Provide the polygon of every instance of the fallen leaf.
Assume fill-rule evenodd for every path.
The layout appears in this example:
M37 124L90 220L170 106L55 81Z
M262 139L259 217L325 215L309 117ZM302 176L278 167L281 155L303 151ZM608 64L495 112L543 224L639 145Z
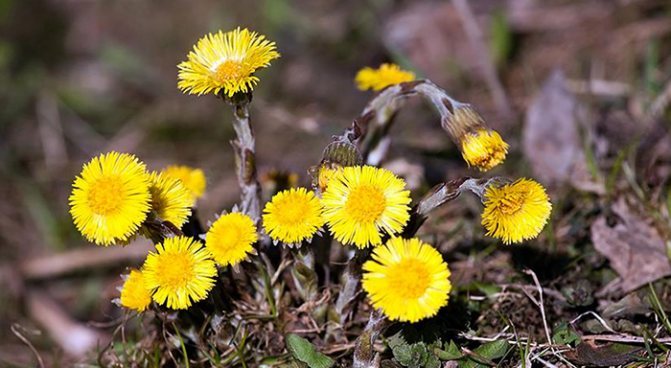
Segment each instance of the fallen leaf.
M591 238L596 250L608 259L612 268L617 272L621 279L616 287L607 286L607 288L619 289L626 293L636 289L648 283L671 274L671 266L665 250L665 242L657 230L651 225L649 221L640 215L630 206L625 198L621 197L612 205L612 210L617 219L617 223L613 226L609 226L605 214L595 220L591 227Z
M575 349L565 353L566 357L572 362L581 365L602 367L603 366L617 366L626 364L637 360L641 357L639 353L644 349L640 347L617 343L609 343L602 345L596 345L593 341L581 342Z
M523 150L530 163L536 177L547 186L556 187L565 183L569 183L580 190L603 193L604 189L603 184L594 180L588 170L587 162L579 130L582 123L586 121L587 112L585 108L579 104L574 95L567 89L565 77L561 71L555 71L548 79L540 92L533 100L526 114L526 121L523 133Z

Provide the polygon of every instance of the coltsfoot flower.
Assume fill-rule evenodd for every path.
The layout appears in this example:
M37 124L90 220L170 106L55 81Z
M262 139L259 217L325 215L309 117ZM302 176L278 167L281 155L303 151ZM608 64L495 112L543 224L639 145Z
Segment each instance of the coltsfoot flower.
M324 209L323 215L331 232L337 240L345 244L353 244L360 248L382 244L382 233L395 234L401 232L409 217L410 192L405 189L405 182L388 170L369 166L344 167L328 181L328 186L322 197Z
M105 246L119 242L124 242L133 237L145 219L150 209L149 177L146 172L145 165L133 155L113 152L95 157L83 166L83 170L73 183L73 189L69 198L70 210L75 226L86 239L100 245Z
M143 266L143 274L146 287L152 292L152 299L156 302L172 309L186 309L196 302L206 298L215 283L217 272L215 264L209 251L203 247L201 243L189 237L178 236L171 238L166 238L163 243L156 245L156 252L150 252Z
M254 221L248 216L244 214L236 212L232 212L219 217L211 226L206 235L206 239L205 246L212 254L216 262L222 266L231 265L235 265L247 258L249 253L253 252L253 245L258 238Z
M294 188L277 193L266 205L263 211L263 221L266 232L276 242L282 242L290 246L299 244L304 240L310 239L320 230L324 223L322 215L322 206L319 199L315 196L313 192L309 191L304 188Z
M461 148L462 156L469 166L475 166L481 171L487 171L504 161L508 149L508 145L496 131L487 129L479 129L474 132L468 133L461 137Z
M258 69L269 66L271 61L279 57L275 43L266 39L262 34L239 28L225 33L221 31L213 34L209 34L200 39L188 55L188 60L179 64L178 88L186 93L201 95L209 93L219 94L221 90L228 98L237 92L251 92L260 79L252 74Z
M152 172L150 175L150 182L151 204L152 210L164 221L168 221L180 229L191 213L191 208L194 204L194 199L189 190L184 186L180 180L160 173Z
M203 170L182 165L171 165L162 170L160 174L180 180L185 187L189 190L193 197L194 201L202 196L206 189L206 179Z
M538 183L529 179L520 179L512 183L499 186L492 184L486 188L484 194L484 208L482 216L482 224L487 231L487 235L502 239L505 244L517 243L537 237L544 227L550 215L552 206L544 188Z
M366 67L360 70L355 77L355 81L359 89L364 91L369 90L379 91L389 86L405 82L413 81L416 77L415 74L409 71L402 70L398 65L385 63L377 69Z
M422 242L418 238L408 239L393 237L385 245L375 248L372 255L372 259L364 263L362 286L370 298L373 307L381 309L390 320L396 320L404 322L415 322L428 317L434 316L448 301L451 284L449 280L450 272L440 253L430 245Z
M146 286L144 277L141 271L137 270L131 270L125 281L121 290L120 301L121 306L141 312L145 311L150 304L152 299L151 297L151 293Z

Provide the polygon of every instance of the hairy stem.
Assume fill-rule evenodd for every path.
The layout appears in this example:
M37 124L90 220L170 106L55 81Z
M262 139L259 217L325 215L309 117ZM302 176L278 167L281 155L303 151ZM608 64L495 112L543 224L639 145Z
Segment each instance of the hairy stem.
M242 212L248 215L257 223L259 222L261 213L260 205L261 191L257 176L255 154L255 138L251 127L249 111L249 105L251 101L251 95L245 94L241 96L235 96L229 100L233 107L234 118L233 125L237 138L231 142L235 154L236 170L238 181L241 191L241 201L240 206Z

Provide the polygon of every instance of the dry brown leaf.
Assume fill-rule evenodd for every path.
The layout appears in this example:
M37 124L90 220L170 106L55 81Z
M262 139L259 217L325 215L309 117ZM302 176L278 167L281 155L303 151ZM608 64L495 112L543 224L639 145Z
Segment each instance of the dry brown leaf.
M573 94L567 89L565 77L561 71L555 71L548 79L540 92L534 99L527 112L525 125L523 133L523 150L530 163L535 175L545 184L551 187L555 187L564 183L568 183L581 190L603 193L604 189L602 184L593 180L588 170L584 151L579 132L579 123L586 121L586 109L580 105Z
M571 361L579 365L602 367L610 366L623 365L635 361L639 359L643 348L636 346L627 345L618 343L609 343L601 345L596 345L593 341L581 342L574 350L566 352L566 357Z
M671 274L671 265L665 251L665 242L657 230L643 217L637 213L627 202L624 198L619 198L612 207L612 211L617 217L617 223L611 227L607 222L606 216L602 215L591 225L591 237L596 250L609 260L612 268L616 271L621 278L617 286L609 285L609 289L619 289L625 293L636 289L648 283Z

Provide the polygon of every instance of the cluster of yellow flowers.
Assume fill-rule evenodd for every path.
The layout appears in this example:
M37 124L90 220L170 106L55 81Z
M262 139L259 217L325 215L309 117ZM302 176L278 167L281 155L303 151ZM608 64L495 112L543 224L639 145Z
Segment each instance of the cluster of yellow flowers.
M411 197L404 180L388 170L371 166L324 167L319 171L315 191L304 188L293 188L276 193L262 210L263 231L277 244L299 246L327 229L337 241L361 249L373 246L372 258L364 264L362 285L374 307L382 310L389 319L413 322L434 315L447 303L451 289L449 268L436 249L416 238L407 239L400 237L411 216ZM160 172L147 173L145 165L132 155L112 152L94 158L86 164L74 183L70 199L71 211L76 227L87 239L100 245L125 244L138 234L150 237L149 221L168 222L178 230L185 224L196 201L205 192L205 178L201 170L180 166L171 166ZM206 297L216 282L217 266L234 266L255 254L254 244L259 240L257 223L245 213L229 212L216 219L202 237L204 244L196 239L178 234L163 239L147 257L141 269L130 271L121 290L120 305L139 311L145 311L152 302L174 309L184 309ZM230 32L210 34L201 39L179 68L179 88L187 93L198 94L214 93L230 97L239 92L249 93L259 81L254 72L279 56L274 43L253 32L239 28ZM482 222L488 235L502 239L507 244L536 237L545 225L551 210L549 198L540 184L527 178L503 185L488 185L484 191ZM508 146L496 132L486 128L470 115L473 111L464 109L453 113L455 130L465 162L482 170L488 170L504 161ZM392 64L384 64L377 70L365 68L355 77L359 88L379 91L390 86L415 80L415 75Z

